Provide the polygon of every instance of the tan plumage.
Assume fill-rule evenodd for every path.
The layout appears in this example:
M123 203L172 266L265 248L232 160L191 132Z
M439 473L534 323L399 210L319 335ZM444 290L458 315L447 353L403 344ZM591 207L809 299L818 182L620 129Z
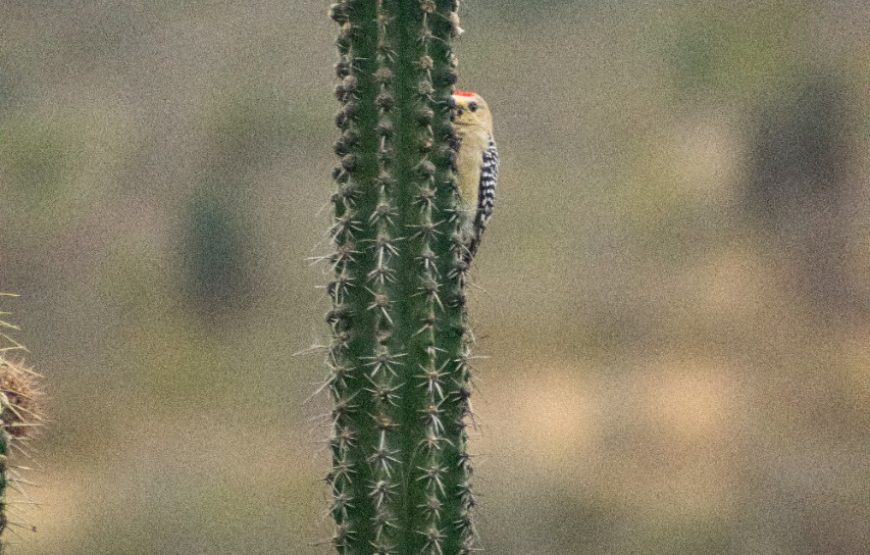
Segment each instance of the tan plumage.
M453 96L456 107L456 115L454 121L457 135L461 143L457 162L458 176L458 181L462 198L471 208L476 206L484 150L488 148L493 132L493 124L492 115L487 104L483 98L476 94L469 96L458 94ZM471 110L472 105L475 109Z
M465 214L464 221L468 239L466 260L470 263L474 256L479 245L482 234L492 213L495 189L498 173L498 157L493 134L493 118L489 107L485 100L476 93L457 91L453 96L455 108L454 122L459 145L457 161L457 182Z

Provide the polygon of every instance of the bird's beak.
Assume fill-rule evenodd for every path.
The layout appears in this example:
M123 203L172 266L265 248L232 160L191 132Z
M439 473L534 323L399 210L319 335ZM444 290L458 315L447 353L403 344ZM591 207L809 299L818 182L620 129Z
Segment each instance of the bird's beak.
M461 116L465 111L463 106L457 102L455 97L451 96L449 102L451 110L451 121L455 121L457 117Z

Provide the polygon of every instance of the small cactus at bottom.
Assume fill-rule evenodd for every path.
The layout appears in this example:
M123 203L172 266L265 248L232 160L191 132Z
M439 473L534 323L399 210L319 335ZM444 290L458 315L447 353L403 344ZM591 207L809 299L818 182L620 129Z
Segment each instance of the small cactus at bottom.
M333 495L331 513L337 525L332 543L339 554L456 555L475 551L470 455L467 450L466 418L470 413L470 331L467 323L465 290L467 265L463 260L468 248L456 186L451 94L458 75L451 42L459 32L456 0L344 0L333 5L331 16L339 24L336 96L342 106L335 120L342 133L334 148L338 157L331 235L336 251L328 258L333 274L326 288L333 305L326 318L333 334L326 361L330 370L326 386L333 400L331 441L332 469L326 478Z
M25 466L13 465L10 461L18 456L30 457L26 445L43 423L43 392L41 386L41 376L26 366L22 360L14 360L8 356L10 352L25 350L23 346L16 342L5 333L0 332L0 553L4 553L7 546L3 535L10 524L22 524L9 520L9 509L8 490L12 489L24 496L23 487L31 483L21 476L21 472L29 469ZM17 329L17 327L0 319L0 329Z

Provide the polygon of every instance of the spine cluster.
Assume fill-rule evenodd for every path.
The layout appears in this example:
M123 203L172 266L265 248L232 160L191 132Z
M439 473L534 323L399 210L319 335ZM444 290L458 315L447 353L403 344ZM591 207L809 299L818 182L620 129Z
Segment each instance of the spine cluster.
M466 317L464 248L455 180L455 134L451 122L451 95L457 75L451 41L458 32L457 0L345 0L332 6L331 16L339 24L336 96L342 105L335 121L342 133L334 148L340 160L334 174L338 189L333 196L334 218L331 233L335 249L330 258L333 276L327 287L333 305L326 318L332 331L327 388L333 398L331 450L333 465L327 479L333 494L331 512L337 524L333 544L341 554L461 554L473 551L471 469L466 444L466 417L470 414L469 331Z
M23 361L11 358L10 353L27 350L4 332L18 328L2 319L8 313L0 312L0 536L1 538L9 524L17 524L9 519L9 508L12 503L7 499L10 488L24 496L23 488L31 483L20 475L28 467L11 464L10 460L14 454L29 457L27 444L37 429L43 426L41 376L25 366ZM5 542L0 541L0 553L5 552Z

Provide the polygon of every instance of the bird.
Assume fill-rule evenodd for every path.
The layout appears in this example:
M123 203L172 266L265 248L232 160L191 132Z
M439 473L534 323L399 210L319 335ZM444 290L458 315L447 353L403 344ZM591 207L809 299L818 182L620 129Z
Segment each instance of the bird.
M476 92L457 90L451 96L453 107L453 122L457 139L455 147L457 154L456 166L458 190L462 211L465 215L463 223L463 234L467 237L463 254L464 263L470 265L476 254L484 232L493 212L499 165L499 157L493 134L493 115L487 102Z

